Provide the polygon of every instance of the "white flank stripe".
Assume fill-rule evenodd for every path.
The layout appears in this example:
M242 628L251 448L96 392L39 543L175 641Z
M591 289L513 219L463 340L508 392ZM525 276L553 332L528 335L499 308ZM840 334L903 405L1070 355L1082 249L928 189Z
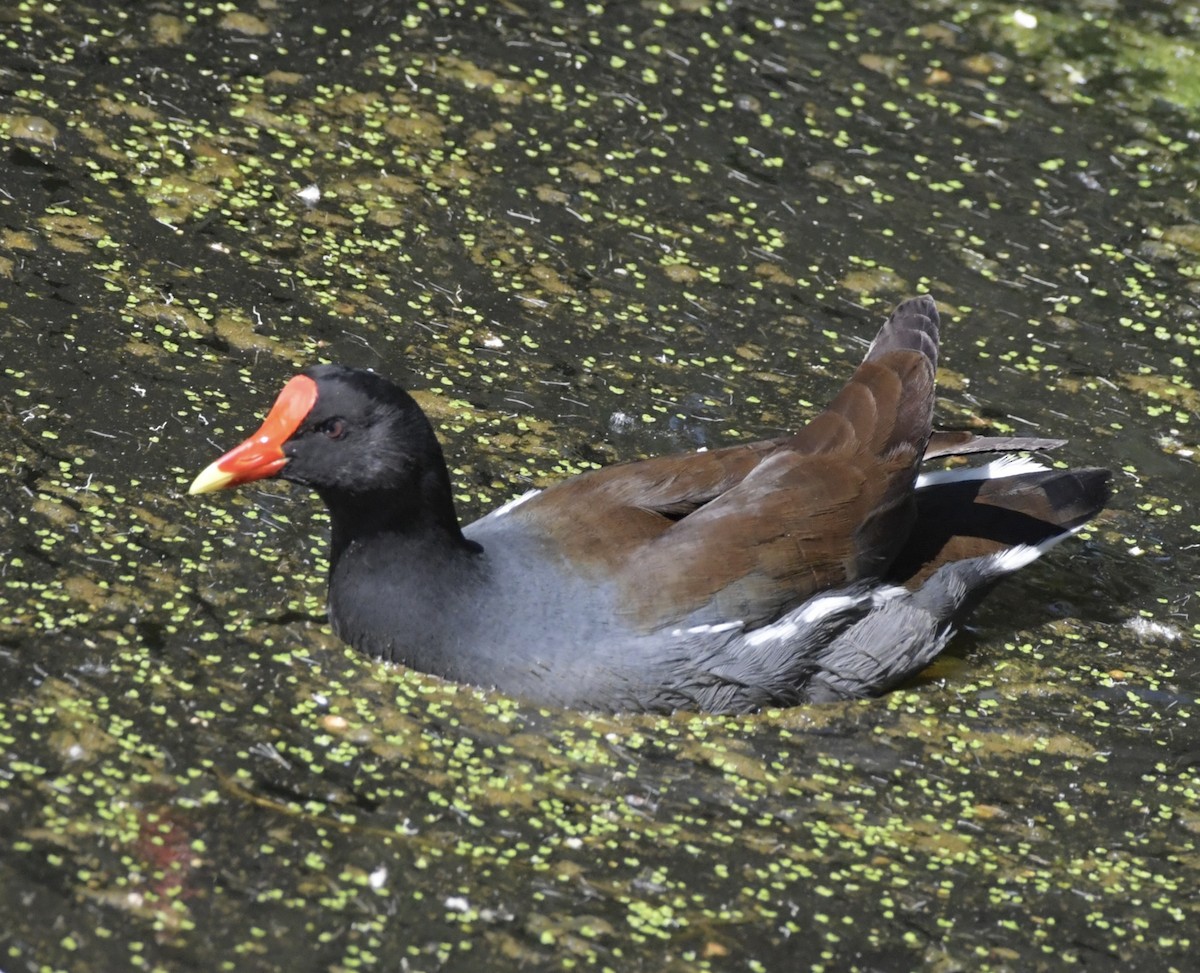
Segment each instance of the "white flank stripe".
M863 600L864 595L824 595L813 599L803 605L799 613L795 618L800 622L806 624L811 624L838 610L855 605Z
M809 626L840 610L860 604L872 596L868 593L848 594L831 594L819 596L809 601L791 614L776 622L748 633L744 640L746 645L754 647L767 642L783 640L793 637L800 632L802 626Z
M670 635L675 638L681 638L687 635L719 634L735 630L741 630L744 626L744 621L736 620L722 623L701 624L684 629L678 627L671 630Z
M796 634L798 627L794 621L784 620L758 629L746 635L745 644L754 647L770 641L786 639Z
M741 620L722 623L712 624L704 624L691 627L686 630L687 634L716 634L742 628L744 624Z
M540 493L540 490L535 489L526 492L492 511L488 516L495 517L503 516L508 513L516 507Z

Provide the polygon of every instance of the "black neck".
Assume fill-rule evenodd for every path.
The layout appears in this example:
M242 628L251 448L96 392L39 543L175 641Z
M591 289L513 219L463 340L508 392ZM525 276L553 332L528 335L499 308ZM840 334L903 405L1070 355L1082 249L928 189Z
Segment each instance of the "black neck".
M451 496L449 478L443 464L437 464L421 471L417 480L404 486L385 490L346 492L328 489L318 491L330 512L332 524L330 562L334 565L349 546L357 541L386 539L385 543L399 547L416 547L431 551L443 551L445 555L477 553L480 547L463 536Z

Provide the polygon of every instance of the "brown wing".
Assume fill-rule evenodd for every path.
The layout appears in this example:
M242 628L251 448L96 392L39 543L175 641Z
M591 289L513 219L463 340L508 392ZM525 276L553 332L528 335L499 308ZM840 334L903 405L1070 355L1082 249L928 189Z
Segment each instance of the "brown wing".
M769 620L822 588L884 571L906 540L915 512L911 487L930 432L936 361L937 313L931 298L920 298L901 305L885 325L859 368L827 409L794 435L761 443L626 464L565 481L515 509L512 514L555 537L575 564L617 581L632 621L646 629L672 623L707 605L714 619L739 619L751 624Z

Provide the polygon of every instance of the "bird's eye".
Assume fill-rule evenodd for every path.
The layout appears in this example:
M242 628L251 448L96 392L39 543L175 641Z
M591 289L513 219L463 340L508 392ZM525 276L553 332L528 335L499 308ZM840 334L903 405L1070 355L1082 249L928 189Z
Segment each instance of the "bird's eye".
M324 421L318 426L318 430L331 440L339 440L344 437L346 430L346 425L344 420L338 416Z

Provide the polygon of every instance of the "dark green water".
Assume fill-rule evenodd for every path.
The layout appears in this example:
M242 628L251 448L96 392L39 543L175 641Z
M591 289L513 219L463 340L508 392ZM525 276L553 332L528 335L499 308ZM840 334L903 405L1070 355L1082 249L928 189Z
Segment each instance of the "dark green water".
M0 25L0 970L940 970L1189 970L1197 941L1198 734L1198 303L1196 5L1161 4L1118 17L1103 4L1071 11L878 3L858 12L841 4L12 4ZM838 387L893 302L929 289L944 309L941 423L1071 439L1056 459L1117 470L1115 499L1092 528L997 592L926 680L880 700L740 718L604 719L536 709L352 657L323 626L324 522L313 499L274 485L203 500L182 496L193 474L252 428L286 377L316 359L371 365L418 389L444 440L465 517L594 463L773 434L803 421Z

